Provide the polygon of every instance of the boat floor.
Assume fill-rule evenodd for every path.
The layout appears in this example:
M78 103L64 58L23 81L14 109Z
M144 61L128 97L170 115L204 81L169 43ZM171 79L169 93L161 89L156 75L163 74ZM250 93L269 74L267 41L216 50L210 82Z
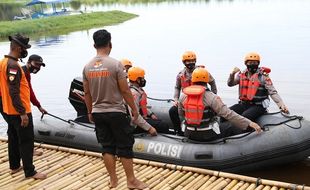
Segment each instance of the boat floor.
M59 189L109 189L108 184L109 177L100 153L85 151L75 149L44 144L35 144L35 149L43 151L43 155L39 156L34 156L34 163L37 171L45 173L49 176L44 180L25 179L22 171L11 175L9 168L7 146L7 139L0 137L0 189L52 189L52 190ZM150 189L167 190L173 189L177 190L196 189L202 190L209 189L238 189L253 190L270 189L274 190L279 189L299 189L310 190L310 187L306 186L256 178L228 173L197 168L180 166L144 160L134 159L134 172L139 179L149 184ZM117 189L127 189L125 174L120 162L117 160L117 172L119 179L119 184Z

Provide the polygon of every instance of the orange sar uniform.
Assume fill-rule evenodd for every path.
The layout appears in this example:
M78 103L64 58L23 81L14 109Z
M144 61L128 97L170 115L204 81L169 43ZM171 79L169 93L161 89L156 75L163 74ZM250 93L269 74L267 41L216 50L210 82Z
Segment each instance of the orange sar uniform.
M174 95L174 100L179 100L180 95L184 88L185 88L191 85L191 82L192 72L194 69L190 71L184 67L182 71L180 71L176 78L176 81ZM181 123L178 113L178 111L177 107L173 106L169 109L169 115L173 124L174 128L174 129L177 133L182 134L180 127ZM217 89L216 85L215 80L211 74L209 73L209 84L211 88L211 91L216 94L217 93ZM194 67L197 68L198 66Z
M227 82L228 86L234 86L239 84L239 103L232 106L231 108L239 114L253 121L254 121L260 116L264 114L269 106L270 102L269 97L270 96L276 104L280 107L284 106L284 103L274 86L269 76L270 69L262 67L260 67L254 74L250 74L247 69L240 73L234 75L230 74Z
M20 159L22 159L24 172L26 177L32 176L36 174L33 163L33 153L34 143L33 124L31 111L30 96L30 92L27 80L23 71L18 63L16 58L9 56L5 56L5 58L0 61L0 77L3 111L6 115L6 120L8 124L8 149L9 157L10 169L14 170L20 167ZM21 120L20 115L24 114L28 114L29 122L28 126L21 126Z
M205 141L212 140L223 137L233 135L233 125L243 130L247 128L251 122L250 120L239 115L233 111L228 108L217 95L212 92L205 87L200 85L193 85L184 89L184 94L181 96L178 108L179 114L182 118L185 118L185 135L190 139L198 141ZM227 125L227 121L224 125L218 125L217 118L216 116L221 116L228 120L232 125Z

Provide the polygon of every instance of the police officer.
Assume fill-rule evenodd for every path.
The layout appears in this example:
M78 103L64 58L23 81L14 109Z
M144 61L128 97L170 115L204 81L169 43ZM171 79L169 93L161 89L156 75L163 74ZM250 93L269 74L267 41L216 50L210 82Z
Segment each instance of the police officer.
M121 62L125 68L126 69L126 73L128 73L128 71L132 66L132 62L129 60L125 58L120 60L122 61Z
M197 67L196 64L196 54L192 51L186 51L182 56L182 61L184 66L185 66L182 71L180 71L176 78L175 90L174 95L174 106L171 107L169 111L169 115L174 127L174 129L177 133L179 135L183 135L183 133L180 126L181 124L178 113L178 108L177 108L181 91L186 87L191 85L191 77L193 70ZM215 80L209 72L209 81L208 83L211 87L211 91L216 94L217 93L217 89L216 85Z
M103 157L110 179L110 188L116 188L118 184L118 179L116 171L116 156L119 157L125 171L127 182L127 187L130 189L145 189L148 185L137 179L135 176L133 168L133 150L134 138L132 132L132 128L129 124L126 113L126 109L123 101L125 100L132 110L133 120L137 119L139 115L135 105L134 100L128 85L123 65L118 61L109 56L112 49L111 34L106 30L102 29L97 31L93 35L94 45L97 54L85 66L83 72L83 84L85 95L85 102L87 107L89 120L95 122L95 129L98 142L101 144Z
M25 177L31 177L35 179L42 179L46 178L46 175L41 173L36 172L33 163L33 154L34 142L33 125L30 102L30 93L28 84L25 75L18 62L18 58L26 58L28 53L26 50L32 46L28 43L30 39L18 34L13 36L9 36L10 44L10 51L8 55L5 55L5 58L0 61L0 77L3 111L6 115L6 120L8 124L8 148L10 169L12 174L17 172L23 169L24 171ZM23 168L20 164L20 158L23 163Z
M157 132L162 133L169 133L169 126L164 122L157 118L157 117L151 110L147 108L147 95L143 89L144 86L145 88L146 83L145 76L145 72L142 68L138 67L131 67L128 71L128 75L130 88L134 98L140 114L146 122L152 126L154 126ZM136 131L141 131L140 128L136 128ZM149 126L148 128L145 130L149 130Z
M229 76L227 83L229 87L234 86L239 84L239 103L232 106L231 109L245 117L253 121L254 121L260 116L264 114L270 103L269 95L282 111L286 113L289 113L288 109L282 100L274 86L269 76L270 69L263 67L259 67L260 61L260 55L254 52L250 53L246 54L244 61L247 68L241 72L239 68L235 67Z
M31 81L31 73L35 74L39 72L41 68L41 66L45 67L45 63L43 61L42 57L38 55L34 54L29 57L29 58L26 65L22 66L22 68L24 72L29 85L30 91L30 99L31 103L37 107L42 114L47 113L47 111L42 107L35 94L32 88Z
M244 130L249 126L258 132L261 132L261 128L255 123L237 114L233 111L228 108L221 100L219 96L210 91L206 85L209 81L209 74L207 70L203 68L196 68L193 72L191 82L194 84L190 86L183 89L184 94L181 96L179 106L179 113L181 117L185 117L185 135L190 139L198 141L206 141L231 135L233 130L225 127L221 124L219 127L216 116L220 116L223 117L233 124L233 126L237 127Z

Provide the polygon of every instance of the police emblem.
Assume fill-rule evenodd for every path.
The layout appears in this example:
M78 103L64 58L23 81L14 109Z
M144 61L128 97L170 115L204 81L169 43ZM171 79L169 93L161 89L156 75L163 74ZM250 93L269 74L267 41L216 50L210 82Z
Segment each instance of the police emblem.
M10 75L9 78L10 81L14 81L15 77L14 75Z

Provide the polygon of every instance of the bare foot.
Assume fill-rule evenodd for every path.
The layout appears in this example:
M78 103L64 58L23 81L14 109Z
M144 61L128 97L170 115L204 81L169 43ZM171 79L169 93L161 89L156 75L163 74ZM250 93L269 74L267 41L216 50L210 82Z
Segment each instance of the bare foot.
M30 177L26 177L29 178L39 179L43 179L47 178L47 175L42 173L37 172L36 174Z
M127 181L127 187L130 189L138 189L140 190L149 189L147 184L137 179L135 179L135 180L131 182Z
M39 156L43 155L43 152L41 151L34 150L33 152L33 156Z
M22 170L23 168L21 165L19 168L15 169L11 169L10 174L14 174Z
M109 185L108 185L110 189L112 188L116 188L118 184L118 180L112 182L112 180L110 180Z

